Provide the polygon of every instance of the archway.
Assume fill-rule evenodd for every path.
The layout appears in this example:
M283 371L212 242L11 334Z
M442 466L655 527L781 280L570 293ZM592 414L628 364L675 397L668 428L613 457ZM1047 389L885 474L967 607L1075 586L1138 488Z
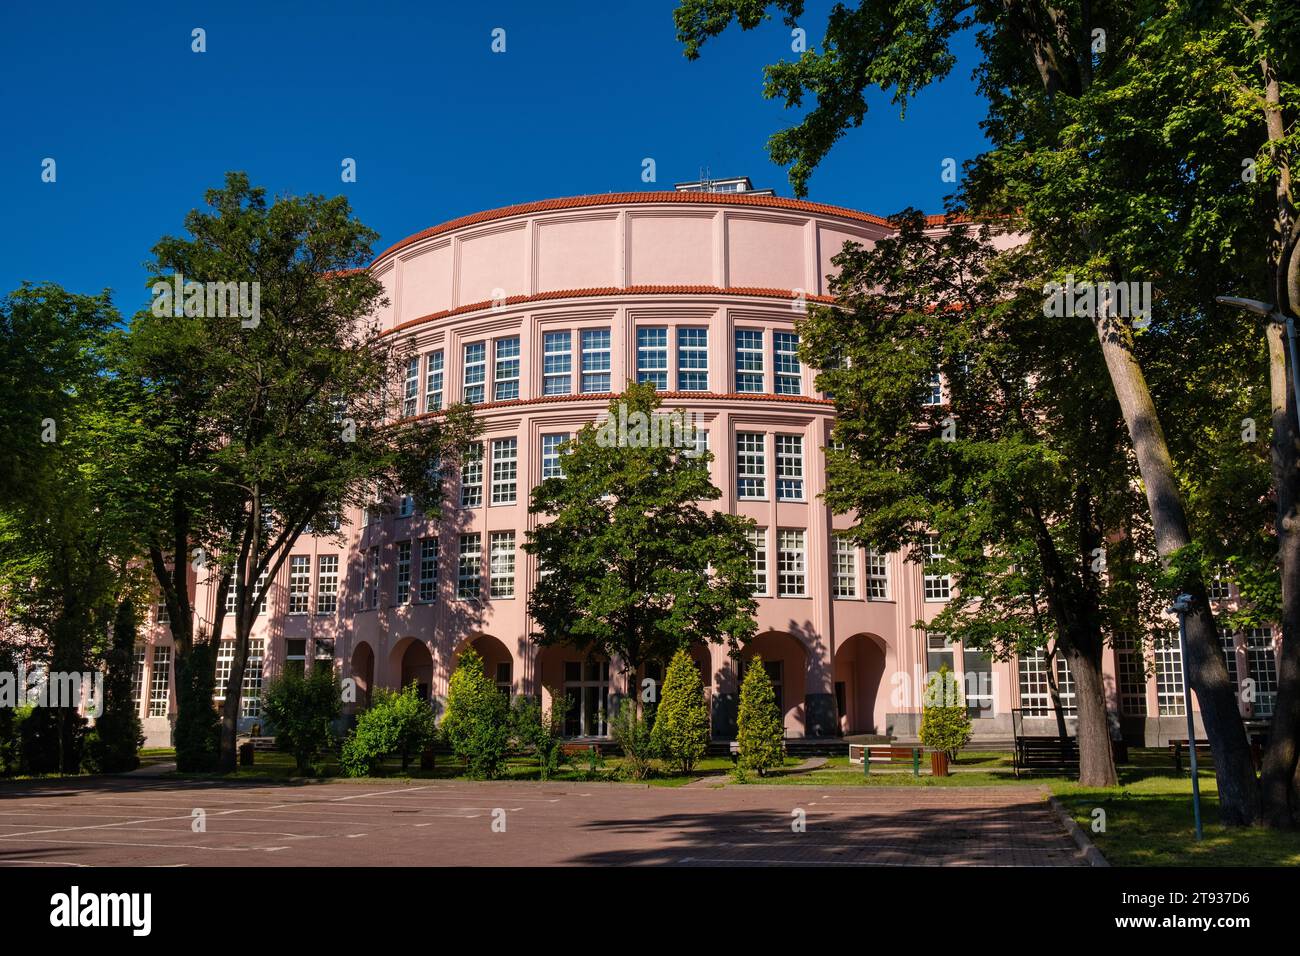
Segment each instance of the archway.
M413 638L407 638L396 645L392 653L393 659L400 663L392 670L399 674L399 688L404 688L415 682L421 699L431 700L433 681L433 659L430 651L423 641Z
M841 734L869 734L882 732L878 721L877 706L881 701L881 687L885 670L885 648L878 638L867 634L856 634L837 646L834 662L834 688Z
M479 634L463 642L457 653L457 658L465 646L472 646L482 659L485 673L494 683L497 689L510 698L516 695L516 676L513 656L502 641L491 635Z
M805 701L808 656L804 645L795 637L785 632L769 631L757 636L746 643L740 654L741 665L737 685L737 695L749 663L755 655L760 655L773 684L788 737L807 737Z
M372 694L374 682L374 671L375 659L373 651L369 644L363 641L357 645L353 652L351 660L351 676L355 682L356 694L354 709L368 709L372 702Z

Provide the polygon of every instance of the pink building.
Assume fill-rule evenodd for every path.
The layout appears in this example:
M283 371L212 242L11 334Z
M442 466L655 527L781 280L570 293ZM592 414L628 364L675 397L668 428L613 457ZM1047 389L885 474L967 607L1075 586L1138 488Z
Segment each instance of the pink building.
M1054 733L1044 661L1001 662L923 634L913 622L931 619L949 595L949 581L899 554L868 554L835 534L852 522L822 506L823 458L834 409L798 361L794 323L808 300L825 302L830 261L847 240L869 244L890 231L880 216L753 191L744 179L725 181L723 192L684 183L677 191L596 195L528 203L471 215L415 234L381 253L371 267L390 300L378 320L409 352L402 413L423 416L462 398L474 402L483 424L480 456L467 464L441 519L430 520L403 502L391 513L353 514L341 536L304 536L263 594L266 612L254 635L258 656L245 685L245 724L257 723L262 675L310 661L332 662L362 690L415 683L441 699L460 649L472 642L501 689L524 695L559 688L573 700L568 730L573 736L604 736L603 716L629 685L617 662L594 662L556 647L539 652L531 642L526 599L538 569L520 547L533 520L526 510L532 486L559 467L556 445L602 412L627 379L653 382L665 396L665 408L691 411L705 427L721 508L753 518L760 530L753 549L759 632L742 657L760 653L776 685L790 738L876 733L914 736L924 675L944 662L964 675L979 737L1009 737L1013 707ZM1123 649L1108 654L1114 708L1132 737L1150 741L1185 734L1176 646L1147 662ZM169 636L161 625L139 651L138 693L151 744L166 743L172 700ZM695 650L710 695L716 738L733 736L739 666L719 646ZM1272 633L1237 637L1241 677L1274 666ZM199 618L220 613L199 581ZM932 400L942 402L943 384L936 379ZM1070 675L1057 667L1067 695Z

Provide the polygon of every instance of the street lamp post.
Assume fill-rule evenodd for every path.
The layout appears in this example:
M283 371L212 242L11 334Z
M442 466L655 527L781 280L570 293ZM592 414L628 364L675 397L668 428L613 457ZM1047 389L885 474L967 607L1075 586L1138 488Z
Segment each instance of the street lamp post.
M1290 377L1298 416L1300 416L1300 382L1297 377L1300 366L1297 362L1296 332L1294 319L1289 315L1284 314L1273 305L1259 300L1232 296L1216 296L1216 302L1276 320L1284 321L1287 333L1291 372Z
M1193 600L1191 594L1183 593L1178 595L1169 611L1178 615L1179 625L1180 653L1185 711L1187 723L1196 841L1203 841L1203 833L1201 813L1196 739L1191 701L1191 692L1187 672L1186 615L1192 606Z

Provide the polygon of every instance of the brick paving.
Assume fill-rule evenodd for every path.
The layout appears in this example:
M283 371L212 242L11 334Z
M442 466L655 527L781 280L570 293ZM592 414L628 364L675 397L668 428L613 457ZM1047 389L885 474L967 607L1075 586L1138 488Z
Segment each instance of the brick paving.
M356 865L581 865L1082 866L1085 861L1037 787L1007 786L973 788L740 786L713 789L641 787L591 783L522 784L433 781L275 785L119 777L0 786L0 866L100 865L307 866ZM792 827L802 818L804 833Z

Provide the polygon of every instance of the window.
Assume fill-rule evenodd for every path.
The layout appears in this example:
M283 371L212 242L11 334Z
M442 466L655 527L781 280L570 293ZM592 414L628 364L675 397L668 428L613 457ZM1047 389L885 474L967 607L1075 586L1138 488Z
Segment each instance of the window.
M310 555L295 555L290 557L289 594L288 614L305 614L309 611L310 597Z
M763 335L762 330L746 329L738 329L735 333L735 367L736 377L735 388L738 393L762 393L764 388Z
M1224 656L1229 678L1235 693L1239 683L1237 666L1235 633L1220 625L1217 629L1221 648Z
M146 645L135 645L134 650L134 667L132 675L132 698L138 716L143 701L145 668L146 664Z
M1248 628L1244 633L1250 675L1254 682L1255 697L1253 713L1255 717L1271 717L1274 713L1278 688L1277 664L1271 628Z
M880 553L874 549L869 549L867 553L867 572L868 598L872 600L888 600L889 595L888 582L888 569L887 556Z
M412 550L410 541L402 541L396 543L396 552L395 603L400 606L410 602L411 586L411 562Z
M498 692L509 698L513 692L512 669L512 665L510 661L501 661L497 663L495 671L495 685Z
M942 667L946 666L950 671L954 669L954 644L949 636L941 632L927 631L926 636L927 658L927 670L931 673L938 673Z
M259 576L254 587L252 601L257 604L257 614L265 614L267 610L267 601L266 584L268 572L264 570ZM235 614L237 607L237 588L233 583L227 590L225 610L225 614Z
M317 580L316 611L318 615L335 613L337 606L339 559L339 555L319 555L317 559Z
M463 398L466 403L475 404L483 403L485 396L486 360L486 344L482 342L465 344L464 349L463 382Z
M437 582L438 546L438 538L426 538L421 540L420 547L419 584L418 599L422 602L430 602L435 599Z
M494 381L494 401L512 400L519 398L520 356L520 339L516 337L495 340L494 344L495 354Z
M403 396L402 413L403 417L411 417L417 414L418 410L419 386L420 358L416 355L408 359L406 370Z
M1021 656L1018 661L1019 683L1019 706L1024 717L1046 717L1053 711L1045 657L1043 649L1038 649L1031 655Z
M249 654L244 674L241 691L241 716L245 718L257 718L261 716L260 699L263 680L264 640L256 639L250 642Z
M566 661L564 667L564 691L568 705L565 715L565 736L605 736L607 732L609 662L583 661Z
M414 497L411 495L402 495L399 500L397 518L410 518L414 513Z
M513 598L515 591L515 533L511 531L490 533L490 592L492 598Z
M766 474L764 437L763 433L737 432L736 445L737 496L742 499L763 499L766 494L765 480Z
M425 412L433 412L442 409L443 393L443 350L437 350L427 354L426 364Z
M995 702L993 692L992 667L992 658L987 652L963 646L964 693L968 716L972 718L991 717L995 715Z
M544 333L543 342L543 395L570 395L572 379L572 335L568 330Z
M582 393L608 393L611 388L611 332L607 329L590 329L581 331L582 364Z
M925 568L924 581L924 597L926 601L945 601L949 599L951 591L949 575L937 573L936 566L943 560L943 556L937 535L928 535L923 544L923 563Z
M333 672L334 667L334 657L335 643L333 639L318 638L314 642L313 649L315 670L327 673Z
M491 500L493 505L516 503L517 457L517 438L492 440L492 477Z
M461 467L461 507L480 507L483 501L483 478L484 474L483 447L482 442L472 442L466 448Z
M778 588L780 596L805 596L806 590L805 532L801 530L779 530L778 535Z
M160 626L170 625L169 613L165 601L160 601L155 606L155 623Z
M470 533L460 535L457 592L457 598L475 600L481 596L481 533Z
M801 377L800 366L797 354L799 341L798 334L787 332L773 332L774 349L775 393L783 395L797 395L801 393Z
M1166 638L1156 645L1154 653L1158 710L1160 716L1185 716L1181 649L1176 636Z
M541 435L541 476L543 480L550 478L563 478L563 473L560 446L571 438L568 433L557 433Z
M1067 717L1077 716L1076 692L1074 679L1066 657L1060 653L1056 653L1057 689L1063 715Z
M833 596L839 598L857 598L857 546L853 540L842 534L833 534Z
M777 500L803 501L804 497L803 458L803 436L793 435L776 435L775 438L776 446L777 484Z
M1117 679L1121 711L1125 714L1135 716L1144 716L1147 710L1146 703L1146 672L1140 646L1130 634L1121 633L1116 635L1115 642L1117 670Z
M380 571L380 549L377 545L370 548L368 592L367 606L372 609L377 609L379 605Z
M1206 582L1209 600L1214 601L1221 601L1228 600L1231 596L1231 587L1227 575L1227 569L1221 566L1216 568L1214 576Z
M678 391L708 391L708 328L678 328L677 333L678 365Z
M170 695L170 679L171 647L154 647L153 654L149 713L149 717L166 717L169 709Z
M285 654L285 668L301 675L305 674L306 668L306 639L291 639L286 641Z
M937 369L929 374L926 384L926 393L923 400L924 406L941 406L944 402L944 397L941 374Z
M666 328L637 328L637 383L652 383L660 391L668 390L668 333Z
M766 545L766 530L762 528L747 529L746 534L750 548L750 560L753 573L753 593L759 595L768 594L767 552Z
M219 704L224 702L233 664L235 641L231 639L221 641L218 651L216 662L215 680L213 696L214 701Z

